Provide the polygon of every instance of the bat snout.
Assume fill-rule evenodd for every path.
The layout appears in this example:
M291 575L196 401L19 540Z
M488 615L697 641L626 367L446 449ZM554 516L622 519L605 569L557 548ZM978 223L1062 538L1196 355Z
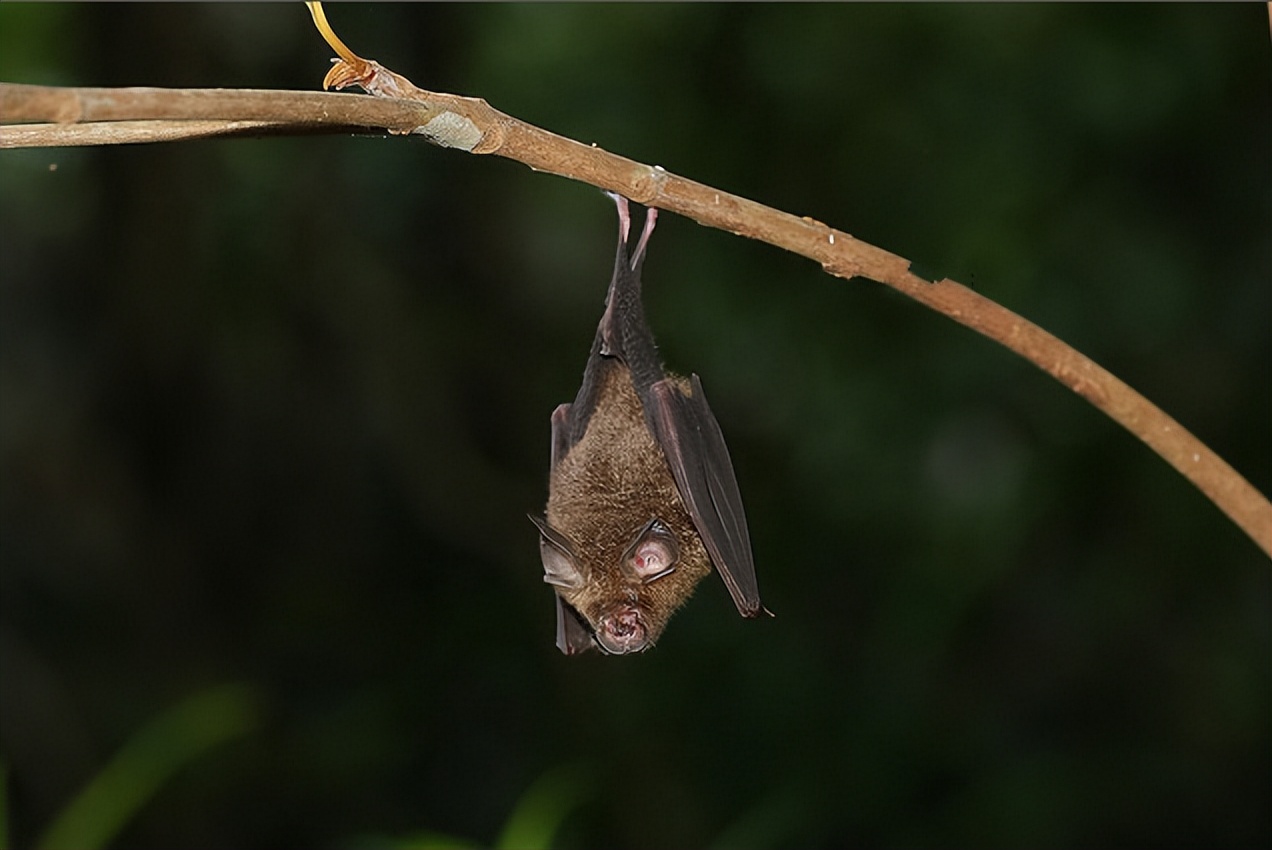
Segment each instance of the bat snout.
M639 609L632 606L620 606L602 617L597 627L595 635L597 642L606 653L618 655L644 651L648 645L648 633L643 616Z

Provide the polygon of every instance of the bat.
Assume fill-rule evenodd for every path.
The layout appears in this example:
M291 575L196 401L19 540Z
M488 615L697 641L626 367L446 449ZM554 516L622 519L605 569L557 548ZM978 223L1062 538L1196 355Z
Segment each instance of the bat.
M575 400L558 406L552 414L549 492L545 516L529 516L539 531L544 581L555 590L558 649L570 656L595 647L607 654L641 653L656 643L670 618L714 565L743 617L754 618L762 611L745 515L730 456L697 374L685 378L664 372L641 301L641 274L648 243L657 221L657 209L647 208L643 229L634 247L629 249L631 218L627 199L610 193L619 211L619 242L605 307Z

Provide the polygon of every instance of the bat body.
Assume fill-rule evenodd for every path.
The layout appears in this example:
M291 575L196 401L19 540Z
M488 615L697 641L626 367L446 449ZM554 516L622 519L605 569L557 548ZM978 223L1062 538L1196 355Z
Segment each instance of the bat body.
M575 401L558 407L552 415L549 496L545 518L530 517L539 530L545 581L554 587L557 609L557 646L566 654L575 654L595 646L610 655L644 651L658 639L670 617L715 566L743 617L755 617L761 610L745 516L727 447L695 374L687 379L664 373L641 303L641 269L658 211L650 207L637 245L629 250L630 218L627 199L611 195L619 208L620 234L614 271L602 317Z

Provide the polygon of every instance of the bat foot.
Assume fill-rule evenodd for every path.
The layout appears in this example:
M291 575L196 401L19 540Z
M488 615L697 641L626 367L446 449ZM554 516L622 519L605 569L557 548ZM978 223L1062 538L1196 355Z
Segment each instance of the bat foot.
M615 202L618 212L620 229L620 243L624 245L627 243L630 231L630 211L628 199L618 193L612 192L605 192L605 194Z
M641 236L639 240L636 248L630 260L631 269L635 270L642 259L650 237L654 230L656 225L658 209L653 207L647 207L645 220Z

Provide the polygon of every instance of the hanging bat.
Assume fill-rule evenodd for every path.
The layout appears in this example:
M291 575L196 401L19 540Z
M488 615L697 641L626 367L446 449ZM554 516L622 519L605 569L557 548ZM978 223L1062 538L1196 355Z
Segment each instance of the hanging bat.
M657 641L671 616L715 565L742 617L756 617L761 610L745 515L728 450L696 374L687 379L664 373L641 302L641 272L648 242L656 223L657 209L648 208L640 238L629 254L630 217L627 198L610 194L619 209L619 243L606 303L575 402L558 406L551 416L550 485L545 518L530 516L539 531L544 580L555 589L558 649L570 656L595 646L607 654L641 653Z

